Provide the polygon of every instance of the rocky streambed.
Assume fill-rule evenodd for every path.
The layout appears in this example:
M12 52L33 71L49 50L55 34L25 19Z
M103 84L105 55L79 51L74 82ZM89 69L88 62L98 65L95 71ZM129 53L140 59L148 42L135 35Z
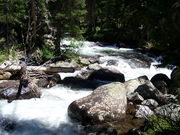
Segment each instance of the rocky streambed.
M11 83L4 82L0 82L0 86L3 90L0 91L0 134L5 135L60 135L90 135L95 134L100 135L137 134L139 129L144 126L145 123L152 114L161 113L173 114L170 118L174 119L179 113L180 108L176 94L172 95L171 91L178 82L179 80L179 68L173 71L166 68L157 68L153 65L159 64L156 58L150 57L146 54L141 53L132 49L120 48L113 46L105 46L92 42L85 42L85 45L80 48L79 51L80 56L78 61L58 61L55 63L51 63L47 66L59 67L66 66L72 67L77 70L73 73L60 73L57 75L51 75L50 77L46 74L31 75L33 84L37 87L36 91L38 96L34 95L34 88L30 87L29 93L24 92L25 95L22 94L20 100L14 100L10 103L6 102L17 93L18 81L11 80ZM9 73L1 73L2 77L11 78ZM4 89L6 85L11 86L11 88ZM179 93L177 87L175 93ZM172 105L172 101L177 103Z

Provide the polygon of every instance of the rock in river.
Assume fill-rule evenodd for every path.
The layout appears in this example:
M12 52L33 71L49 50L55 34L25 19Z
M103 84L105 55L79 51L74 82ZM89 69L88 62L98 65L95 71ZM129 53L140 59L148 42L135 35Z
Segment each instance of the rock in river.
M123 74L118 71L114 69L99 69L101 70L96 70L93 72L92 73L88 78L90 80L99 80L110 81L114 81L125 82L125 79L124 74Z
M155 87L159 90L164 94L167 94L170 84L170 80L167 75L160 73L158 74L157 74L151 78L151 81Z
M155 87L148 79L146 76L140 76L142 77L138 77L138 78L127 81L124 84L127 92L127 96L129 97L131 93L137 92L140 95L146 100L147 99L152 99L156 100L159 104L165 104L166 102L166 100L162 93L157 89Z
M2 80L4 81L0 81L0 99L5 99L12 100L16 99L17 91L18 91L19 81L17 80ZM40 91L38 87L35 83L31 82L30 82L26 88L24 87L22 87L21 94L21 99L28 99L38 97L40 97Z
M72 102L68 108L68 114L72 119L83 122L84 124L93 123L98 123L112 121L117 120L121 120L125 116L127 104L126 91L124 86L123 83L118 82L114 82L106 85L101 86L96 89L89 95L76 101Z

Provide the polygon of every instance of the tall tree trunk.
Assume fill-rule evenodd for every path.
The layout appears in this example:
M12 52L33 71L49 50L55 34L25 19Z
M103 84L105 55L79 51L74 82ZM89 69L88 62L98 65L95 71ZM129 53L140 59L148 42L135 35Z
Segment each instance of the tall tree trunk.
M55 52L57 56L58 56L62 55L60 41L61 43L62 34L62 30L61 26L57 26L57 30L56 35L57 35L55 41Z
M8 53L10 53L10 49L9 38L9 17L8 19L9 13L9 2L8 4L9 0L5 0L6 4L5 5L5 9L6 23L6 44L8 49Z
M36 35L37 25L36 26L37 20L37 5L35 1L36 0L32 0L31 5L31 10L32 24L32 29L33 29L32 34L32 38L35 42L36 39Z
M92 30L95 29L95 19L94 15L95 5L96 0L86 0L87 10L88 11L87 16L87 21L89 26L91 26Z
M37 29L37 4L35 0L31 0L28 2L29 8L29 12L28 10L29 14L28 27L27 31L26 40L26 47L27 45L26 50L26 54L29 55L29 54L32 50L34 46L35 41L36 43Z

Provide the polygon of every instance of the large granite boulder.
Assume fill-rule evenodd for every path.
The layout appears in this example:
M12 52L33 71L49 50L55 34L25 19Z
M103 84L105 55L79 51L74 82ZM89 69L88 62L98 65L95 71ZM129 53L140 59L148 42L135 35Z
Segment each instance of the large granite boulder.
M114 69L99 69L101 70L96 70L90 74L91 75L87 78L90 80L97 80L112 81L125 82L125 79L124 74L123 74L120 72Z
M80 121L85 124L91 123L98 123L111 121L115 121L123 119L125 116L127 103L126 92L125 88L123 83L118 82L114 82L106 85L101 86L96 89L89 95L85 97L75 101L70 104L68 108L68 114L70 117L71 118L75 120Z
M155 75L151 78L151 80L152 84L159 90L164 94L167 94L170 84L170 80L167 75L160 73Z

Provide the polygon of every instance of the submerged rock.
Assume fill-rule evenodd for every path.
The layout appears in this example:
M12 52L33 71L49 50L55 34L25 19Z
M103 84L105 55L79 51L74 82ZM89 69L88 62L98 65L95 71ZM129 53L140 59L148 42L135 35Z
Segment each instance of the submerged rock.
M121 119L124 118L126 111L127 102L126 95L126 91L123 84L119 82L115 82L117 83L112 83L105 85L99 87L92 92L92 94L88 95L88 96L75 101L70 104L68 108L68 114L70 117L71 118L86 124L91 123L98 123L112 121L116 121Z
M113 66L111 65L115 66L118 66L118 61L116 60L110 60L108 61L107 62L107 66Z
M5 131L11 132L15 130L16 126L16 123L13 121L9 119L1 118L0 121L0 125L1 129L3 129ZM1 132L0 131L0 133L1 133Z

